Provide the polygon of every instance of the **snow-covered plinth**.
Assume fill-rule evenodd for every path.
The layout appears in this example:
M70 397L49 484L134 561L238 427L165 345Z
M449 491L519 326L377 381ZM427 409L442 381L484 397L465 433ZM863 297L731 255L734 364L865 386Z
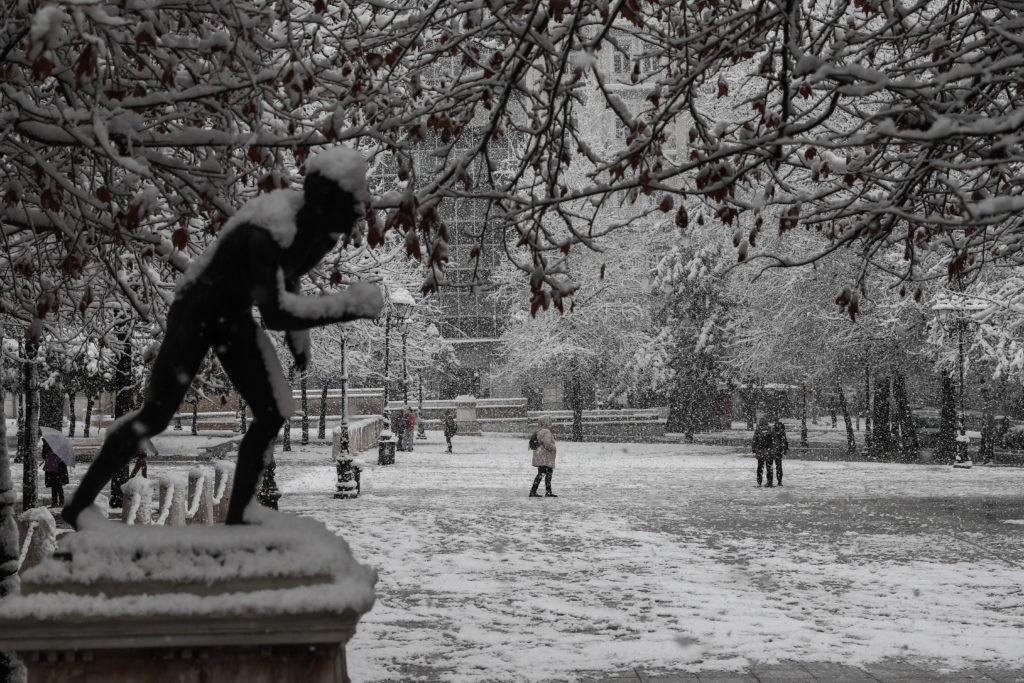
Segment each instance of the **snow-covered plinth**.
M352 635L359 617L373 606L376 571L355 561L346 542L314 520L260 510L257 525L226 527L129 527L112 523L66 535L55 554L22 576L22 594L4 599L0 613L0 650L14 650L33 667L52 666L54 657L38 653L88 652L86 659L108 673L122 666L133 671L141 649L158 649L162 658L181 658L181 648L204 649L192 668L203 667L200 658L227 670L267 667L253 660L268 657L266 647L293 648L280 660L301 660L303 651L318 659L329 676L298 681L344 680L344 644ZM291 680L284 671L277 680Z

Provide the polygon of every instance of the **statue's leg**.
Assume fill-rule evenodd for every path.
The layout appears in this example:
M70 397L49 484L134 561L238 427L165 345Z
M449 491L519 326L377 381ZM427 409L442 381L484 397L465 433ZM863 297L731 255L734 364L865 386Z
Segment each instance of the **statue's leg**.
M80 512L91 505L104 486L111 480L118 469L126 465L137 453L140 441L163 431L181 402L208 349L203 323L179 314L173 308L167 320L167 336L154 363L144 404L139 411L125 415L109 428L100 451L77 487L71 501L62 511L62 517L73 526Z
M285 379L275 351L267 335L250 320L250 325L232 329L232 339L214 348L232 384L245 400L253 414L253 420L240 444L231 498L226 519L226 524L242 524L245 509L255 494L259 476L268 463L273 440L284 423L284 416L292 411L292 400L290 388Z

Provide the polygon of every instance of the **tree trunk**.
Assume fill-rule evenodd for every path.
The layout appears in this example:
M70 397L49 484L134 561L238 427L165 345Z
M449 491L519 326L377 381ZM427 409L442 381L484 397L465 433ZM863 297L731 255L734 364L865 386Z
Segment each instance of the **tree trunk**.
M866 450L870 453L873 447L871 409L871 376L870 367L865 365L865 379L863 405L864 423L864 434Z
M282 443L282 450L286 452L291 451L291 415L284 415L285 421L283 426ZM294 364L289 368L288 385L289 393L291 396L291 391L294 384L295 369Z
M69 428L68 437L75 437L76 425L76 415L75 410L76 392L70 390L67 394L69 410Z
M192 409L191 432L192 435L198 435L198 396L191 404Z
M836 384L836 396L839 408L845 424L848 447L848 453L852 455L857 452L853 427L846 400L845 395L841 386Z
M940 417L939 435L936 447L936 457L943 461L951 461L955 455L956 419L955 394L952 377L944 369L941 380Z
M800 441L800 445L805 448L808 447L807 411L807 388L805 383L801 383L801 418Z
M321 394L319 418L318 435L318 439L326 439L327 398L328 394L328 383L325 381L323 385Z
M247 414L247 404L244 398L239 393L238 400L239 409L238 410L239 428L241 434L246 434L248 425Z
M7 451L5 400L2 381L0 383L0 602L8 595L17 594L19 587L19 580L17 572L20 556L19 536L15 516L15 507L16 501L8 449ZM13 653L0 652L0 681L16 681L15 673L19 668ZM0 337L0 378L4 373L6 363L3 355L3 339Z
M309 411L307 387L307 377L304 371L300 376L301 407L302 411L301 422L301 444L306 446L309 442Z
M3 383L0 381L0 600L17 591L18 585L17 571L20 554L19 540L15 516L15 505L16 501L6 437L6 417L4 407L4 398ZM0 337L0 377L5 370L6 360L3 355L3 341ZM0 677L4 674L4 655L0 652Z
M39 424L61 432L63 424L65 391L64 393L63 384L58 373L55 378L51 378L47 381L46 385L39 390ZM43 440L40 457L43 461L52 451L48 443Z
M583 442L583 425L582 416L584 404L582 381L580 375L581 371L577 360L573 359L570 368L570 374L564 386L566 394L565 401L566 407L572 410L573 416L571 431L571 442Z
M84 418L83 431L83 436L87 438L90 434L90 430L93 410L94 406L94 395L88 394L86 398L86 410Z
M117 335L121 344L117 357L114 375L114 421L129 413L133 410L134 398L131 375L133 361L131 345L131 334L130 329L124 328ZM123 508L123 494L120 487L128 481L130 473L129 463L126 463L115 472L111 482L109 504L110 508Z
M983 463L990 463L994 461L994 447L997 433L996 426L995 411L996 393L990 383L982 386L981 391L983 411L983 422L978 454L979 461Z
M890 418L890 380L888 376L876 381L873 419L874 427L873 451L877 458L891 454L892 448Z
M21 386L17 395L17 410L18 414L17 418L16 439L15 463L23 463L25 459L25 407L23 388L24 384L24 364L19 364Z
M911 410L907 394L905 377L902 372L895 372L893 379L893 396L895 403L896 422L898 427L899 439L898 447L903 457L909 459L918 459L920 451L920 445L916 430L913 414Z
M753 431L756 420L756 407L754 403L753 382L752 378L748 381L746 390L740 392L743 403L743 412L747 431Z
M59 431L63 428L64 406L64 394L62 382L57 378L50 386L40 389L40 404L39 421L41 426L45 426Z
M22 509L27 510L37 505L37 472L39 467L37 446L39 438L39 401L38 368L35 362L38 352L38 346L26 343L23 379L23 392L25 396L25 412L23 436L23 472Z

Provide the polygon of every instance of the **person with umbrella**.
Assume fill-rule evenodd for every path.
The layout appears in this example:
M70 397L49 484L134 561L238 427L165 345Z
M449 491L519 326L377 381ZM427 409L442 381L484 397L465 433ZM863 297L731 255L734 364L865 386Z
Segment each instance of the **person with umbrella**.
M44 474L44 484L51 489L51 507L60 507L64 505L64 495L63 486L69 483L68 467L75 465L75 456L71 442L58 430L47 427L40 427L41 434L44 442L43 452L44 462L43 466Z

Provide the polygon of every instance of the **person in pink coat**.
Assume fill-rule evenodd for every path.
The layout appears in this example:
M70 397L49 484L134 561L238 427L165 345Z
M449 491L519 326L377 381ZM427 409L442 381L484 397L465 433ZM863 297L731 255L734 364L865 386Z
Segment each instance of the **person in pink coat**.
M536 434L537 446L533 452L532 463L538 470L529 495L531 497L539 497L537 490L543 476L545 480L546 497L558 497L551 491L551 480L555 463L556 451L556 446L551 429L552 425L552 420L550 416L541 416L539 420L539 428Z

